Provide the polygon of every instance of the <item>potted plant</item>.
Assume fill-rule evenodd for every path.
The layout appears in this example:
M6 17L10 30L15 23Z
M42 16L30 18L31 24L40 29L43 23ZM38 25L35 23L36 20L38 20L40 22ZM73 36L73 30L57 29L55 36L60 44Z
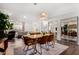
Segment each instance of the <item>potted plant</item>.
M9 19L9 15L6 14L0 11L0 40L4 38L5 36L5 35L4 31L10 29L14 28L13 27L13 23L10 23Z
M66 23L64 26L64 34L67 35L68 30L67 29L68 25Z

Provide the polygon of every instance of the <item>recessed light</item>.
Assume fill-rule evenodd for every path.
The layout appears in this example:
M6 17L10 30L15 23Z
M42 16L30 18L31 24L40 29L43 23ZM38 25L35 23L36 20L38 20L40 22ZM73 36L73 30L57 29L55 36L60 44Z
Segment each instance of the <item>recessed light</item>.
M23 18L28 18L25 16L23 16Z

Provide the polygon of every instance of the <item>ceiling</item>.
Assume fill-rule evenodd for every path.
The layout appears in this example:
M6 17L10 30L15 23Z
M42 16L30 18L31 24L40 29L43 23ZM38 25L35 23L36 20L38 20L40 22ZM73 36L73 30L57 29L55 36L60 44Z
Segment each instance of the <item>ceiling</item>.
M78 12L79 6L79 4L75 3L37 3L37 5L34 5L34 3L0 3L0 9L5 10L3 11L7 11L7 12L12 14L12 19L16 19L14 18L18 19L19 17L19 20L23 18L23 16L25 16L30 19L40 19L38 18L39 16L39 15L42 11L46 11L48 14L48 18L51 18L62 15L68 15L70 12L70 14Z

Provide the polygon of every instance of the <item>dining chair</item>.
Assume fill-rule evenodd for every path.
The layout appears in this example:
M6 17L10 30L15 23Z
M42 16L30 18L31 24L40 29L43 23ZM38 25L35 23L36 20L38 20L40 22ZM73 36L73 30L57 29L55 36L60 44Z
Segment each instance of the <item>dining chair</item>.
M6 51L8 47L8 40L5 40L4 43L4 48L0 48L0 53L1 51L2 55L5 55L6 53Z
M49 35L49 38L47 40L48 47L49 46L53 46L53 49L55 44L55 39L53 34Z
M23 39L25 46L23 50L26 51L26 55L27 53L27 51L34 49L36 49L36 42L32 39L28 37L24 37L23 35ZM32 48L29 49L30 45ZM27 49L25 50L25 49L27 45ZM32 54L34 54L33 52Z
M40 46L40 54L42 54L42 49L48 50L46 49L48 49L47 46L47 42L48 36L44 36L38 39L38 43ZM42 47L42 45L45 45L46 48Z

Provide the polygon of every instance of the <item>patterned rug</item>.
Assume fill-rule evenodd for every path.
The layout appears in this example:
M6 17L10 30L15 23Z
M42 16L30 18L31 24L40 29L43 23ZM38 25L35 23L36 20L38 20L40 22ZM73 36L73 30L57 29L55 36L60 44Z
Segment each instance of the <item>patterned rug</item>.
M42 55L59 55L63 52L68 49L68 46L57 43L56 43L54 48L51 47L50 46L48 51L42 48ZM28 51L27 54L25 53L27 52L23 50L24 47L22 45L21 47L15 48L14 51L14 55L32 55L31 53L33 52L33 49ZM37 45L37 50L40 51L39 45ZM37 54L33 54L36 55L41 55L39 53L35 53ZM44 45L43 47L45 47Z

